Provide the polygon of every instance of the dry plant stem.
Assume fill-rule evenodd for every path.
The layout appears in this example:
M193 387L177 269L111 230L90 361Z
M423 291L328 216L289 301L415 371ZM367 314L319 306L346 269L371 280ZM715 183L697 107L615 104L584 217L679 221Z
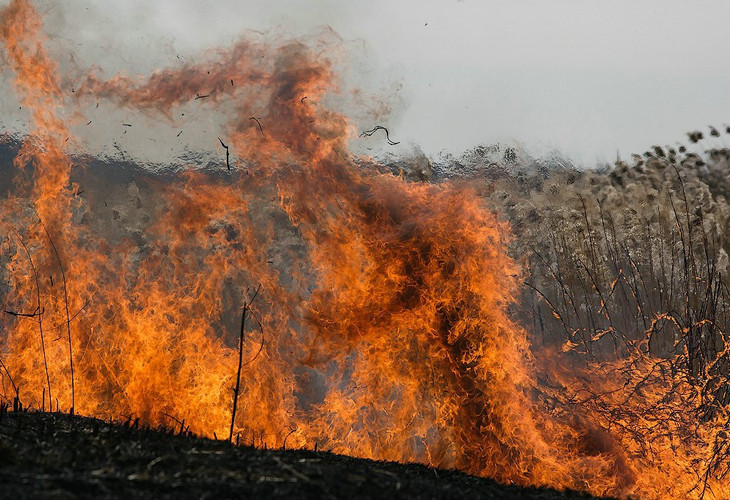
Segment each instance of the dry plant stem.
M259 285L250 301L244 301L240 330L238 352L238 363L235 388L234 389L232 411L228 442L233 442L233 433L237 409L237 403L240 390L240 382L241 372L243 365L243 344L245 337L245 327L246 317L249 310L250 303L256 298L262 285Z
M560 275L553 270L548 262L540 253L534 245L530 245L531 250L539 259L544 267L553 277L561 288L563 301L566 310L568 305L569 304L577 319L579 317L579 313L574 301L571 293L564 283ZM558 263L558 273L560 268Z
M74 320L87 308L89 304L89 300L87 300L82 307L79 310L78 309L74 315L70 317L70 321ZM52 330L56 330L61 328L64 326L66 326L67 322L63 321L65 322L53 326Z
M37 271L28 247L22 237L15 231L16 236L27 254L34 277L36 287L37 301L38 322L41 342L41 347L45 373L47 381L49 405L52 409L52 393L45 346L43 327L43 309L41 303L40 283Z
M286 450L286 442L289 437L298 429L295 426L294 428L290 427L290 431L284 438L282 448L284 450Z
M15 397L19 399L19 390L12 377L8 369L6 364L3 361L1 357L0 359L0 365L6 374L15 393Z
M686 193L684 181L676 166L677 165L672 165L677 175L678 181L681 188L682 196L685 207L685 215L687 227L688 243L688 247L693 276L694 277L698 277L696 262L694 256L693 234L691 221L691 217L689 211L689 204Z
M562 316L545 295L537 288L533 285L527 282L524 282L524 285L530 288L538 294L548 305L550 307L555 318L559 320L565 331L567 340L572 340L572 336L570 330L567 325L564 321Z
M237 411L237 402L240 389L240 378L242 366L242 350L244 338L246 317L248 310L248 303L244 301L239 338L238 363L235 388L234 389L231 420L228 442L232 442L234 425Z
M589 221L586 202L583 196L579 194L578 196L580 200L582 205L584 221L586 226L586 232L588 239L592 269L595 274L598 269L598 262L595 242L593 236L593 231Z
M11 384L16 395L17 398L19 391L19 390L12 377L7 367L4 362L0 358L0 367L2 367L6 374Z
M651 242L653 240L649 221L646 221L646 248L645 250L648 255L649 262L649 266L651 285L650 290L652 286L655 291L657 287L657 280L655 272L655 268L653 254L654 250ZM657 303L657 307L653 307L650 301L649 306L650 310L658 310L661 306L661 298L658 305ZM647 298L649 297L648 290L647 291Z
M62 276L62 280L64 296L66 319L66 323L68 339L71 384L71 401L70 414L74 416L75 404L75 383L73 357L72 340L70 326L71 320L69 311L69 307L66 276L65 275L65 271L55 244L43 221L39 218L39 220L50 242Z

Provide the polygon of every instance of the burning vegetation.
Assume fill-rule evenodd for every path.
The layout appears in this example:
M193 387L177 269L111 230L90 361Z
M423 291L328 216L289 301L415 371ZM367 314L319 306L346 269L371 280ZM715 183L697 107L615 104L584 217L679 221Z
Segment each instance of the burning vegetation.
M28 0L14 0L0 14L0 34L6 71L13 71L23 107L31 111L32 127L15 157L13 184L0 202L1 391L5 404L63 411L102 418L131 418L153 426L184 420L194 433L261 447L318 448L359 457L427 464L494 478L501 482L583 490L594 494L650 498L729 497L728 388L726 191L727 154L716 150L706 164L698 155L669 152L601 173L558 169L527 175L492 175L487 183L411 182L369 159L353 157L347 143L358 134L346 117L327 105L327 97L337 91L337 74L320 47L297 41L242 41L203 64L171 67L144 77L62 74L46 50L38 14ZM171 175L146 177L143 188L154 195L143 201L138 184L130 184L128 213L110 208L104 195L86 190L72 126L90 123L83 110L95 102L144 113L146 119L170 122L192 101L221 117L227 136L218 138L227 160L218 170L190 167ZM503 154L505 165L517 163L517 151Z

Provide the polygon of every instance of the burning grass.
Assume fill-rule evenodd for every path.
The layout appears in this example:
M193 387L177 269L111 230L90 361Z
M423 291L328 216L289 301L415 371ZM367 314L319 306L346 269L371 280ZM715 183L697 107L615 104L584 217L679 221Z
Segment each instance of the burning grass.
M411 183L369 160L352 158L346 142L356 134L346 118L326 104L339 87L333 63L322 47L295 40L244 40L205 63L168 68L148 77L67 75L77 83L70 95L60 83L59 70L46 53L38 16L29 1L15 0L0 15L0 38L23 105L31 111L32 129L15 158L15 183L1 203L3 308L1 349L3 396L7 401L107 418L129 415L151 426L185 419L192 431L261 447L323 448L353 456L454 468L504 482L586 490L594 494L664 498L686 496L726 498L727 449L725 301L720 248L711 238L720 216L692 208L691 199L721 204L719 196L677 173L671 181L656 174L669 159L587 175L590 198L577 181L549 188L553 200L566 196L561 207L544 204L524 213L514 207L538 203L530 198L502 206L517 235L494 212L484 193L525 195L517 176L482 190L459 182ZM224 121L226 133L217 136L228 156L218 170L187 167L171 176L151 176L129 185L124 204L82 184L87 173L75 168L68 115L85 124L84 106L96 101L145 114L145 120L173 120L178 111L193 100ZM641 190L606 187L640 168L659 183L654 199L667 199L672 209L643 224L644 211L620 224L618 208L640 206L623 195L641 198ZM531 338L511 310L523 296L523 278L536 295L523 297L538 325ZM508 251L531 258L526 277ZM502 160L515 165L518 152L510 150Z

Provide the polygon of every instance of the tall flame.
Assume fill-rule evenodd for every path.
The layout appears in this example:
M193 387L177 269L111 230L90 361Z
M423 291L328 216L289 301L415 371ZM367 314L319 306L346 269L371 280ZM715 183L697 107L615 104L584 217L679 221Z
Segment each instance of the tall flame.
M352 157L346 146L352 130L347 118L322 104L338 88L332 62L304 42L243 42L219 53L215 63L168 68L146 78L85 76L71 99L60 87L57 67L44 48L40 17L28 0L14 0L0 14L5 60L16 75L16 88L34 123L16 160L18 193L2 201L2 277L6 284L1 344L3 398L19 396L25 403L103 417L137 417L152 425L184 419L195 433L226 437L230 423L239 354L243 360L234 432L242 442L259 446L316 447L357 456L451 467L509 482L579 488L595 493L668 498L691 489L698 480L683 466L667 466L675 455L663 450L656 462L634 458L630 434L607 430L601 415L558 407L551 390L536 384L541 369L533 357L525 331L510 319L508 309L515 299L520 270L507 256L508 230L471 189L453 184L412 184ZM74 195L67 139L71 136L66 107L100 99L170 121L202 88L211 90L207 105L227 119L228 144L240 164L229 176L189 170L166 184L158 183L153 221L134 239L105 239L90 228L95 201ZM708 450L700 443L688 446L684 459L704 458ZM730 494L728 486L710 478L711 493L720 499ZM553 369L549 377L570 384L571 373ZM243 303L250 315L239 331Z

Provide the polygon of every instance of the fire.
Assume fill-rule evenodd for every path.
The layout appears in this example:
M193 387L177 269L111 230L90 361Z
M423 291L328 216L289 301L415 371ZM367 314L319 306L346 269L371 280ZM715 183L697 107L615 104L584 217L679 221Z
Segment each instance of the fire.
M596 376L557 370L561 363L535 359L524 330L509 317L508 308L516 300L521 270L506 254L509 232L474 191L454 184L412 184L353 158L346 144L355 132L346 117L322 104L338 89L333 63L303 42L243 42L221 52L213 63L164 69L146 78L82 76L72 98L60 86L57 66L45 51L40 19L29 0L14 0L0 14L6 66L16 74L16 90L31 113L33 128L15 162L18 168L16 193L2 201L0 252L4 282L1 350L3 399L20 398L24 404L108 418L133 417L153 425L185 421L192 431L218 438L228 437L239 356L242 361L233 434L239 442L260 446L319 448L361 457L416 462L455 468L509 482L584 489L593 493L669 498L702 492L689 464L707 459L719 431L707 425L694 443L670 443L646 460L626 426L646 424L639 418L611 429L605 414L587 403L581 411L561 401L560 390L537 384L541 376L568 387L582 380L612 385ZM113 240L94 232L88 221L96 207L71 182L73 140L68 110L80 121L82 104L96 99L143 112L151 119L171 120L202 88L209 92L207 105L220 112L229 133L224 139L237 161L232 173L222 175L190 169L165 184L160 182L153 220L136 239ZM728 497L729 487L711 476L706 496ZM621 405L621 387L604 405ZM250 312L246 324L239 325L243 303ZM646 402L666 395L662 386Z

